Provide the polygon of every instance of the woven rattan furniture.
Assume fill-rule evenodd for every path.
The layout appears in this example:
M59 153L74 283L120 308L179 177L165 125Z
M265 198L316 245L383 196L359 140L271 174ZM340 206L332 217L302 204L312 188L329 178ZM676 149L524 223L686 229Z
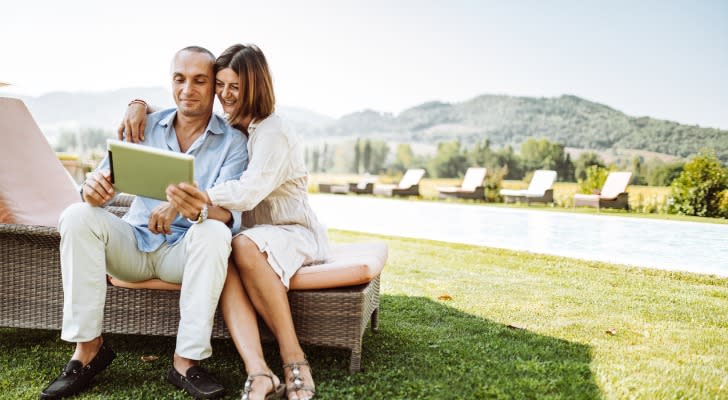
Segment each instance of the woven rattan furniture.
M59 250L60 236L54 227L0 224L0 326L7 327L57 330L61 328L63 301ZM378 325L379 293L379 275L368 283L343 288L308 290L293 290L288 293L298 339L304 344L349 349L351 353L349 371L353 373L360 370L363 333L370 321L372 330L376 332ZM169 290L131 289L109 285L107 291L104 325L104 332L127 334L176 336L179 319L179 292ZM226 338L230 337L218 311L213 332L214 338ZM110 211L122 216L130 198L120 198ZM272 336L263 328L263 339L272 340Z

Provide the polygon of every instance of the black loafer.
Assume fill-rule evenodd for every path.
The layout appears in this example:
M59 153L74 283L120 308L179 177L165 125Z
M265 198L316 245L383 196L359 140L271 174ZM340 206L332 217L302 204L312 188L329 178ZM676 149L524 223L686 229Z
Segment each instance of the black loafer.
M95 357L84 367L80 361L76 360L71 360L66 366L60 376L59 376L44 389L40 393L40 400L58 399L74 395L86 389L89 385L93 377L108 367L116 356L115 352L111 348L108 344L103 343Z
M225 391L224 387L219 383L203 368L199 366L194 366L189 368L184 376L177 372L173 365L169 370L167 376L167 380L178 388L183 389L192 396L197 399L210 399L219 397L223 395Z

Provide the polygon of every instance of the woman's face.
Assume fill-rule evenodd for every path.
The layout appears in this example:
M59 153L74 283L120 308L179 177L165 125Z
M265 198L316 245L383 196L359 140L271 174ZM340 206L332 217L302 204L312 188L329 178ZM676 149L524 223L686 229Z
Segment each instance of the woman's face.
M226 114L231 114L234 110L239 98L239 81L238 74L230 68L226 68L217 72L215 90L217 96Z

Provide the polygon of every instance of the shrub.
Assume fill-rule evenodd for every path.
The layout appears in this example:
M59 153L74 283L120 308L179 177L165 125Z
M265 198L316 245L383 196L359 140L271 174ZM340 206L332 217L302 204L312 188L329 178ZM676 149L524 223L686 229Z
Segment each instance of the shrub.
M684 170L671 184L672 201L671 212L678 214L711 217L728 217L723 206L727 201L724 193L728 187L728 172L721 164L713 152L707 152L703 151L697 155L684 165Z
M582 180L579 180L579 192L581 193L590 194L594 193L602 188L606 180L609 170L605 168L598 165L591 165L586 168L586 178Z

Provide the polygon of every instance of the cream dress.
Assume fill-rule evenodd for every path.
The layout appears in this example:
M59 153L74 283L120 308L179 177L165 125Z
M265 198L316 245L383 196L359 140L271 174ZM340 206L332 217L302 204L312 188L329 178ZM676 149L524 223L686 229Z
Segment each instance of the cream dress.
M328 253L328 243L326 230L319 222L309 204L307 191L308 173L305 167L301 140L275 113L258 123L251 123L248 129L249 137L247 145L249 157L248 167L238 180L228 181L207 190L213 205L244 212L242 234L251 239L262 252L266 252L269 263L288 289L291 278L301 266L324 261Z

